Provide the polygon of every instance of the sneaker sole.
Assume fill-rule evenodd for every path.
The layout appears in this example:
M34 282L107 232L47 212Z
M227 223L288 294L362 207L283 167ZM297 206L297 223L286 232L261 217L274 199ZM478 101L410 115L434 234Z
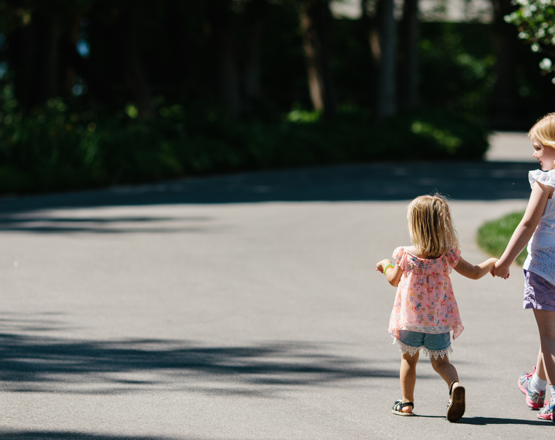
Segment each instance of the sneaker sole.
M452 389L451 401L448 408L446 417L449 422L455 422L461 419L465 412L465 388L461 385L460 385Z
M555 422L554 415L552 414L538 414L538 419L553 421Z

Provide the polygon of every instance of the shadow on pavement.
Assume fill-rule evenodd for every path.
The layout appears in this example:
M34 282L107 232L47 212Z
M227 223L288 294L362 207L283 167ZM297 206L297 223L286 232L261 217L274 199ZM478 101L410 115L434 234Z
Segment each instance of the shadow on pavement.
M102 394L149 391L153 389L173 391L194 391L223 395L237 395L270 397L286 387L299 386L314 386L351 379L379 377L386 378L398 378L398 371L372 367L372 360L329 354L330 347L296 341L245 346L205 346L182 340L75 340L22 334L11 330L18 325L12 320L1 320L4 332L0 334L0 378L5 392L57 392L93 394ZM55 330L53 322L37 324L41 328ZM23 322L21 328L30 327Z
M133 216L126 217L116 216L112 217L100 216L79 217L35 215L27 213L19 213L10 215L0 214L0 231L44 233L93 233L108 234L141 233L149 234L154 233L180 233L187 232L200 233L215 230L209 224L210 218L201 216L185 217L181 216L171 217L155 217Z
M519 425L540 426L555 427L555 423L547 421L506 418L486 417L464 417L455 424L461 424L482 426L491 425ZM416 418L432 418L443 419L447 423L445 416L431 415L424 415L416 414Z
M0 437L3 440L39 440L43 439L47 440L51 439L62 440L71 440L75 439L84 440L171 440L173 438L156 436L128 436L93 434L81 432L69 431L4 431L0 430ZM190 440L195 440L191 438Z
M489 425L521 425L540 426L544 426L552 428L555 427L555 423L547 421L504 418L480 417L472 417L468 418L464 418L458 421L457 424L478 425L482 426Z
M383 201L408 200L420 195L436 191L458 200L528 199L530 191L527 176L528 171L537 168L535 163L504 162L393 162L356 165L349 165L249 173L190 179L157 184L114 188L105 190L8 199L0 200L0 213L25 212L57 208L75 208L109 206L131 206L173 204L223 204L242 203L328 201L334 202L349 201ZM10 226L6 220L1 226Z

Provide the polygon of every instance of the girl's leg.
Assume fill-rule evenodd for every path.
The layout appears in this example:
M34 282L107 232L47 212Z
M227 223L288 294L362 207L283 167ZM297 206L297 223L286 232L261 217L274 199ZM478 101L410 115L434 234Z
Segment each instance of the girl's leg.
M543 362L543 370L544 376L547 380L549 385L555 385L555 312L552 311L533 309L537 323L540 336L541 348L541 355ZM540 374L537 375L541 378Z
M419 357L419 350L412 357L409 352L407 352L402 354L400 373L400 380L402 395L402 402L414 402L414 392L416 380L416 367ZM409 406L402 409L403 412L412 412L413 408Z
M449 358L446 356L442 358L432 358L431 360L432 366L437 373L442 377L449 387L453 382L458 382L459 380L457 372L455 367L449 362Z
M451 422L456 422L464 415L466 407L465 402L465 388L459 383L458 375L456 369L449 361L448 357L446 356L443 358L432 358L431 362L434 369L444 380L447 384L449 388L450 399L446 415L447 420Z
M545 372L542 350L541 349L541 344L534 373L530 372L521 375L518 381L518 386L521 391L526 396L526 403L531 409L536 410L540 409L544 406L545 400L545 395L547 382Z
M541 344L540 347L536 364L536 370L535 372L540 379L545 380L546 380L546 376L545 369L543 361L543 357L542 353Z

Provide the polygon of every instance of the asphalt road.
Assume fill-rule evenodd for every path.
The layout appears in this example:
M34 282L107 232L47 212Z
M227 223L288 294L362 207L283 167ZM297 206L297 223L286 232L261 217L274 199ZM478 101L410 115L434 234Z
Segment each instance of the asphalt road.
M0 278L3 292L0 313L0 439L27 439L185 439L228 440L251 439L401 439L476 438L535 439L553 437L555 424L538 421L534 412L529 412L516 385L518 376L533 365L539 342L532 313L522 310L522 274L516 266L509 280L486 278L475 282L453 274L453 282L465 330L455 344L452 359L467 390L467 413L458 424L444 421L448 390L425 359L419 365L414 418L400 418L389 413L394 400L400 397L398 374L400 354L386 331L395 290L373 268L377 260L390 256L395 247L408 243L405 208L410 198L437 190L450 195L465 258L474 263L487 258L474 243L475 230L485 221L525 207L529 191L526 172L535 165L501 155L494 163L389 163L231 175L101 191L0 200Z

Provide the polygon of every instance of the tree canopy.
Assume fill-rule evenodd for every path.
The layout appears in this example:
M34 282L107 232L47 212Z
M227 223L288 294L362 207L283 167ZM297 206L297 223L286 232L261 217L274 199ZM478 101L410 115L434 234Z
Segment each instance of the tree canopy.
M529 44L533 52L544 54L544 57L539 64L540 69L546 73L554 73L553 62L555 58L555 1L549 0L530 1L528 0L515 0L518 9L505 17L506 21L517 26L519 32L518 37ZM555 84L555 76L551 81Z

